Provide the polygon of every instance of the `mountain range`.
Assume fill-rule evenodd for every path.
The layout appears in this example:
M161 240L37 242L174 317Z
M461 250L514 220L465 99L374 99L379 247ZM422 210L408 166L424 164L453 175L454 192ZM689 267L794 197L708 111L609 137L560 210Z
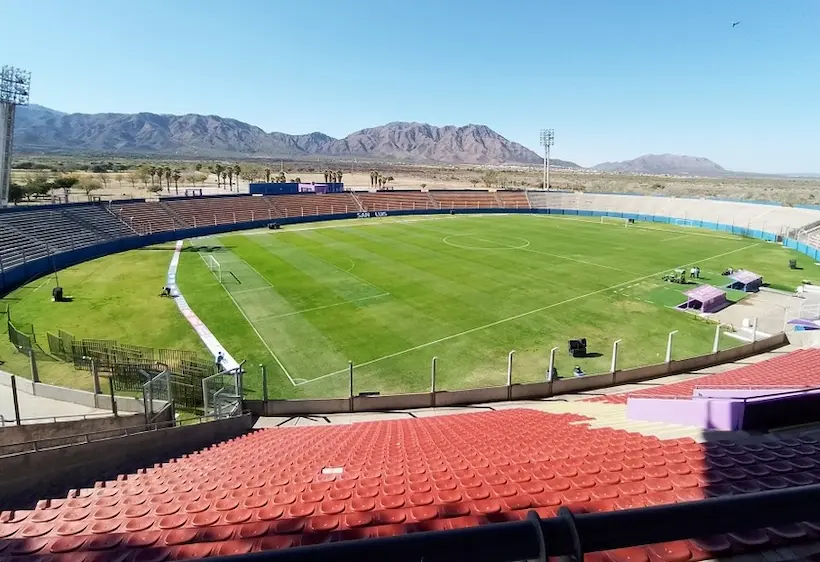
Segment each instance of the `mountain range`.
M22 152L86 152L131 155L157 155L183 157L217 158L224 157L283 158L324 157L457 164L534 164L542 162L542 157L518 143L511 141L484 125L448 126L438 127L422 123L394 122L378 127L359 130L339 140L320 132L298 135L275 132L268 133L260 128L237 120L210 115L187 114L182 116L147 113L128 114L112 113L90 114L69 114L35 105L18 108L15 126L15 150ZM575 163L553 160L556 167L579 168Z
M713 177L726 175L731 173L716 163L706 158L690 156L667 154L647 154L631 160L616 162L606 162L596 165L592 169L605 172L612 172L654 175L664 174L675 175L689 175Z

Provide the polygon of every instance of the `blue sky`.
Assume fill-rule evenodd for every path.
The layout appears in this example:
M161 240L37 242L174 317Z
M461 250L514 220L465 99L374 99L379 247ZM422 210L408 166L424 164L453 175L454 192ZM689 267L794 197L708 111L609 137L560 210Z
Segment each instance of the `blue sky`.
M324 132L339 138L358 129L394 121L421 121L438 125L480 123L539 152L538 129L555 128L554 156L587 165L662 152L706 156L730 169L761 172L820 172L820 0L413 0L232 0L2 0L5 24L1 62L32 70L32 102L68 112L138 112L218 114L287 133Z

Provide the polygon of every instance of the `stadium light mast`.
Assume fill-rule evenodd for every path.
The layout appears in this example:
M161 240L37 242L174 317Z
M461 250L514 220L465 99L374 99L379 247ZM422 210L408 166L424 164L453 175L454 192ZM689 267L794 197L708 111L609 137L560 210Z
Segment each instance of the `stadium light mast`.
M8 206L10 182L12 147L16 106L21 105L27 105L29 101L30 79L30 72L14 67L5 65L0 70L0 208Z
M549 178L550 176L550 148L554 143L554 129L541 129L540 134L540 144L545 148L544 157L543 180L543 188L549 190L550 188Z

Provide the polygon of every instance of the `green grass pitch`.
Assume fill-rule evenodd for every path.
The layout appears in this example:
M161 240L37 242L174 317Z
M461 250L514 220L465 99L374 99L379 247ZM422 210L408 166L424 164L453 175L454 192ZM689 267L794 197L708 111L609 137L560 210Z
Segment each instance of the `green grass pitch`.
M620 338L619 369L663 361L668 331L677 330L673 357L680 358L710 352L715 325L669 308L682 301L685 287L663 283L660 276L677 266L700 265L706 283L723 284L719 271L730 265L759 272L774 287L792 289L811 271L789 271L788 259L806 260L801 255L774 244L691 228L642 223L625 227L621 221L535 215L455 216L384 218L290 226L278 232L256 231L187 241L177 278L181 290L193 309L237 360L247 359L246 387L253 398L262 395L258 364L267 365L270 397L295 398L347 396L347 361L355 364L355 392L391 393L429 391L431 358L438 357L437 387L443 390L505 384L508 352L515 349L513 382L544 381L550 349L556 346L558 375L567 377L577 363L588 373L608 371L613 341ZM33 323L43 343L45 330L65 329L79 337L110 338L133 344L205 350L170 299L158 298L173 250L169 245L104 257L60 272L60 280L75 302L58 305L47 300L53 280L41 279L7 296L15 321ZM59 364L40 364L44 381L89 389L88 375ZM6 370L25 372L26 361L3 341L0 352ZM587 337L591 357L573 360L565 351L568 338ZM223 282L205 264L211 255L220 263ZM722 347L740 343L724 336Z

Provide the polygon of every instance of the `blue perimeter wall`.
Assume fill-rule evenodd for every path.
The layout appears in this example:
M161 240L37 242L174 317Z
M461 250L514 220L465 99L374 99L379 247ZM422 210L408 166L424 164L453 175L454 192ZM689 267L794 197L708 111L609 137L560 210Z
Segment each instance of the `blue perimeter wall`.
M164 232L149 235L129 237L29 261L21 265L0 272L0 294L4 294L34 279L64 268L107 255L178 240L264 227L271 223L269 219L256 221L195 228ZM774 242L778 240L775 234L759 230L705 221L682 219L651 215L597 211L556 209L458 209L455 214L542 214L599 217L603 216L666 224L704 228ZM370 212L300 217L279 218L274 221L282 225L323 221L392 216L450 214L450 209L438 210L419 210ZM787 237L783 242L785 247L797 250L815 260L820 260L820 250Z

